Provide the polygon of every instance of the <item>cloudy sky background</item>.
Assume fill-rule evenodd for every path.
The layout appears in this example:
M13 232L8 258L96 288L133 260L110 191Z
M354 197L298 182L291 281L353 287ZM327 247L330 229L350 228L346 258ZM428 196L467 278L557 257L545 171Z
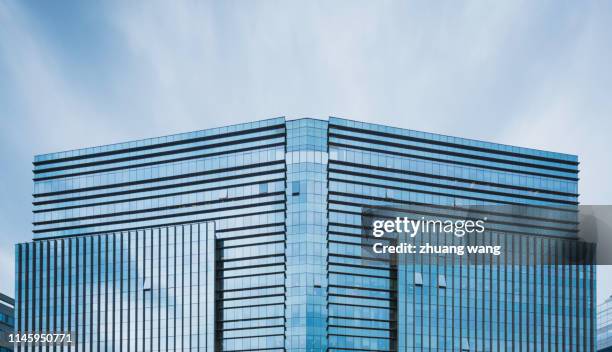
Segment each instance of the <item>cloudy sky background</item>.
M205 2L145 1L141 2L25 1L0 0L0 239L0 291L13 295L13 243L31 240L31 160L37 154L182 132L278 116L326 118L331 115L401 127L580 155L580 201L584 204L612 204L611 170L612 52L612 1L423 2L360 1L241 1ZM611 270L599 270L599 299L612 293Z

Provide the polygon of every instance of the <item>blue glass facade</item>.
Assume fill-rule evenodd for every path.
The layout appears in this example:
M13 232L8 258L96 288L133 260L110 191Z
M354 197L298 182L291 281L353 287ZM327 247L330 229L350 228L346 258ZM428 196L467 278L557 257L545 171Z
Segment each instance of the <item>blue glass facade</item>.
M8 334L12 333L14 329L15 325L14 318L14 299L0 293L0 352L9 352L13 350L12 347L9 343L5 343L8 339Z
M553 254L570 247L576 236L578 161L575 156L463 139L335 118L327 120L276 118L257 122L100 147L36 156L34 162L34 243L17 245L17 325L20 330L57 327L55 318L40 312L51 308L84 335L76 350L158 350L172 335L171 348L212 350L211 345L185 343L187 337L203 336L190 329L148 336L135 326L141 313L130 305L127 314L136 314L128 329L144 340L132 342L127 335L108 337L107 320L82 321L85 316L68 309L69 301L59 301L56 289L72 290L77 281L53 281L47 275L61 267L52 260L83 253L83 268L100 277L93 287L85 281L82 302L96 302L107 310L126 310L107 303L108 295L96 291L121 281L104 275L117 271L96 266L100 256L114 264L116 250L105 250L119 236L128 236L154 249L186 238L173 234L198 224L214 224L214 275L204 284L193 279L173 286L192 292L184 306L199 319L196 325L215 327L202 338L223 351L394 351L594 351L594 267L587 265L543 265L536 253ZM362 258L364 208L381 207L392 210L416 204L440 207L529 205L541 213L554 213L556 221L520 229L513 223L490 233L491 240L510 244L516 257L511 262L467 263L435 260L397 263ZM122 288L135 305L163 310L154 300L168 287L153 279L148 282L146 272L133 271L134 285ZM140 327L185 324L187 317L146 316L146 309ZM189 251L171 255L163 252L148 257L154 270L170 270L155 262L175 258L183 260ZM144 257L136 252L126 252L127 262L138 263ZM194 297L209 313L193 312ZM209 292L204 296L192 294L194 289ZM185 300L184 292L171 297ZM72 255L65 252L76 245Z
M577 159L572 156L499 145L333 118L329 122L329 302L330 308L329 345L334 350L340 350L463 351L593 351L593 307L594 269L592 265L568 265L562 260L570 250L577 231ZM463 257L449 257L422 256L415 260L396 263L364 260L362 242L364 207L401 211L414 203L437 208L471 206L493 209L514 206L529 206L531 214L520 221L498 221L494 230L487 233L490 243L502 244L509 249L504 262L477 263ZM434 234L418 237L423 243L452 244L457 241ZM552 219L540 223L537 216Z
M608 352L612 351L612 296L610 296L602 303L598 305L597 318L597 350L601 352Z
M19 332L71 332L74 336L74 349L85 351L109 351L213 350L215 345L215 274L216 268L214 223L194 223L185 225L93 235L67 237L17 245L16 252L19 301L16 326Z
M309 119L287 121L287 182L289 186L287 192L287 235L286 239L287 291L286 319L287 325L286 350L326 350L327 346L326 326L327 314L326 290L327 286L327 183L327 126L324 121Z

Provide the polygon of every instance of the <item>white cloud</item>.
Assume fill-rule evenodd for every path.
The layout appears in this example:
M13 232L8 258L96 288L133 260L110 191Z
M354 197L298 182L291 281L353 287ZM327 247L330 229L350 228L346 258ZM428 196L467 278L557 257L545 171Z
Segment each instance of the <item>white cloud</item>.
M299 2L266 1L248 2L158 1L109 3L96 14L61 13L65 16L89 15L99 21L104 38L113 44L104 68L89 65L82 57L72 56L64 38L49 36L40 18L16 1L0 0L0 73L8 74L0 84L0 112L11 120L0 131L1 162L16 166L0 170L3 193L12 195L1 201L3 237L13 239L29 237L30 160L33 154L211 127L277 116L324 118L330 115L435 132L580 154L581 161L581 190L583 202L611 203L612 197L606 176L610 174L609 149L611 72L608 68L612 52L607 30L612 6L603 2L584 4L549 2L455 2L437 3L393 1ZM88 34L67 18L53 23L70 27L64 33L87 38ZM89 86L78 84L86 78L76 75L72 62L80 62L91 81L107 83ZM94 41L81 40L95 49L99 44Z
M10 1L0 1L0 48L2 71L6 73L0 86L0 102L3 124L0 130L0 144L2 167L0 171L0 192L3 196L0 200L0 236L2 242L0 246L0 292L8 292L12 295L14 282L13 277L14 243L31 240L31 206L30 201L31 187L31 160L36 153L99 143L110 135L116 135L117 126L104 117L102 106L94 103L88 95L72 86L62 71L62 63L58 59L53 47L48 45L35 30L34 22L22 10L19 5Z

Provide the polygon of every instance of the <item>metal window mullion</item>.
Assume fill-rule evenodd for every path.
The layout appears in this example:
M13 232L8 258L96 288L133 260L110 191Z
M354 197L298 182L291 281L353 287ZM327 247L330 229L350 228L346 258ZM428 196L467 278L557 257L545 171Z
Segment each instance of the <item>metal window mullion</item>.
M116 343L117 345L116 336L116 299L117 279L116 275L117 269L117 254L116 239L117 241L116 233L111 234L112 242L112 261L113 265L112 276L112 294L111 299L112 303L111 324L112 328L111 337L112 345L111 352L116 352Z

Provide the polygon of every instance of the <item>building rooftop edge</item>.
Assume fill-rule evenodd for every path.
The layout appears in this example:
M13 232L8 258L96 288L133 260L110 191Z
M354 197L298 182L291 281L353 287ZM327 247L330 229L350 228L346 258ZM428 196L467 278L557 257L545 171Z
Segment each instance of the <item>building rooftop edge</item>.
M0 293L0 304L2 304L14 306L15 304L15 303L14 299L2 293Z
M288 118L284 116L271 118L199 130L133 140L109 144L38 154L34 154L34 162L84 155L113 150L119 150L142 145L150 145L158 143L162 139L172 141L183 140L200 136L209 135L213 135L217 133L230 132L233 130L256 128L260 125L273 124L284 122L302 120L306 119L330 122L331 121L342 121L355 124L366 124L370 126L374 126L380 129L390 129L397 131L422 135L426 139L432 139L436 137L441 137L455 140L455 143L459 142L464 145L481 144L487 144L490 148L496 146L508 149L516 149L516 153L547 156L554 156L560 159L570 161L578 161L578 156L574 154L539 149L512 145L454 136L444 134L420 131L411 129L349 119L341 117L331 116L327 119L322 119L309 117L295 118Z

